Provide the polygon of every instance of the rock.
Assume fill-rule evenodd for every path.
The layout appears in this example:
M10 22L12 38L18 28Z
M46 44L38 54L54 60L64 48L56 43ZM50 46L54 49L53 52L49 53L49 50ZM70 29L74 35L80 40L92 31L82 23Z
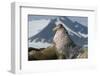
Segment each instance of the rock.
M28 49L30 50L28 54L28 59L31 60L44 60L57 59L56 53L55 52L56 48L54 47L48 47L44 49L38 49L38 51L31 49L33 50Z
M88 49L86 48L85 47L81 53L78 53L80 54L76 57L79 58L88 58Z

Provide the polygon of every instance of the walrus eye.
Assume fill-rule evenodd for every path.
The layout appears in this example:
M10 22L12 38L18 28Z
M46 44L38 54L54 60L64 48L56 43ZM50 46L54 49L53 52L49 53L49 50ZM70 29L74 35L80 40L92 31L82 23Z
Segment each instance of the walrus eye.
M68 34L68 31L66 31L66 34Z
M64 26L62 24L58 24L59 28L62 28Z

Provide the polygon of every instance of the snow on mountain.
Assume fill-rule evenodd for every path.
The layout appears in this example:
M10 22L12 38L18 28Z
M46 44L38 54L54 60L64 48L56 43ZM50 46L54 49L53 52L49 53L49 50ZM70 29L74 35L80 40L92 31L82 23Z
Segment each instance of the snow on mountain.
M31 46L37 47L44 48L50 46L52 46L52 42L51 44L54 34L54 32L52 31L55 26L55 23L56 19L52 19L46 24L48 25L44 25L46 26L38 33L30 37L29 38L29 47L33 47ZM34 30L34 29L33 28L33 30ZM36 46L34 46L34 45L35 45Z
M65 24L60 20L65 20L62 16L59 20L59 18L57 18L56 25L61 24L63 24L66 30L70 33L70 32L76 35L81 38L82 37L87 38L88 36L87 35L80 32L78 32L78 33L74 31L68 27L66 26L69 26ZM78 25L75 25L76 28L78 28Z
M29 28L29 33L31 32L31 34L29 34L29 48L30 47L34 46L35 47L39 47L37 48L41 47L39 48L47 47L52 45L52 43L51 43L53 39L54 33L52 30L57 24L61 23L63 24L65 28L68 32L71 38L77 45L81 46L86 45L88 41L87 42L88 38L87 31L87 26L85 26L75 21L74 22L68 18L67 17L59 16L61 17L57 17L50 20L41 20L33 22L31 23L30 21L30 25L34 25L30 27ZM35 27L36 25L36 29Z
M34 41L29 43L29 47L42 48L46 48L50 46L52 46L52 44L45 42L40 41L42 42L35 42L35 39Z
M82 46L88 44L88 27L83 25L76 21L73 21L69 19L69 18L64 16L63 19L61 17L60 20L65 25L65 28L70 31L70 32L69 34L70 34L69 36L70 36L70 37L74 41L75 44L77 44L78 46ZM77 25L77 27L75 27ZM68 28L69 28L69 29ZM70 33L71 33L71 34Z
M88 35L86 34L84 34L80 32L77 33L82 37L87 38L88 38Z
M63 22L63 24L66 30L67 28L68 32L70 32L81 38L81 36L77 33L71 29L67 27L67 24L66 26Z

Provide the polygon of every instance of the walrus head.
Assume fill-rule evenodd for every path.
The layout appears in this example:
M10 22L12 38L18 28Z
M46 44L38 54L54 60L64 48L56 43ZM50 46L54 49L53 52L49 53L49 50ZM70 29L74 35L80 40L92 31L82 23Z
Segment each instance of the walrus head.
M55 25L57 26L53 28L54 33L55 32L59 29L63 28L66 32L68 35L68 31L64 28L63 24L57 24L59 25Z

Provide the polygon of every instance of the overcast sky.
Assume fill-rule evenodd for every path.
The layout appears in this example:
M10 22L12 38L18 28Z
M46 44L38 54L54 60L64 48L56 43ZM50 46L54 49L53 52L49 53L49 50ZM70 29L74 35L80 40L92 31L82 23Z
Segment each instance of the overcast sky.
M83 25L88 26L88 17L84 17L76 16L65 16L68 17L70 20L75 21L76 21L82 24ZM52 19L57 17L59 16L49 16L37 15L29 15L28 17L28 21L38 20L45 19L47 20Z

